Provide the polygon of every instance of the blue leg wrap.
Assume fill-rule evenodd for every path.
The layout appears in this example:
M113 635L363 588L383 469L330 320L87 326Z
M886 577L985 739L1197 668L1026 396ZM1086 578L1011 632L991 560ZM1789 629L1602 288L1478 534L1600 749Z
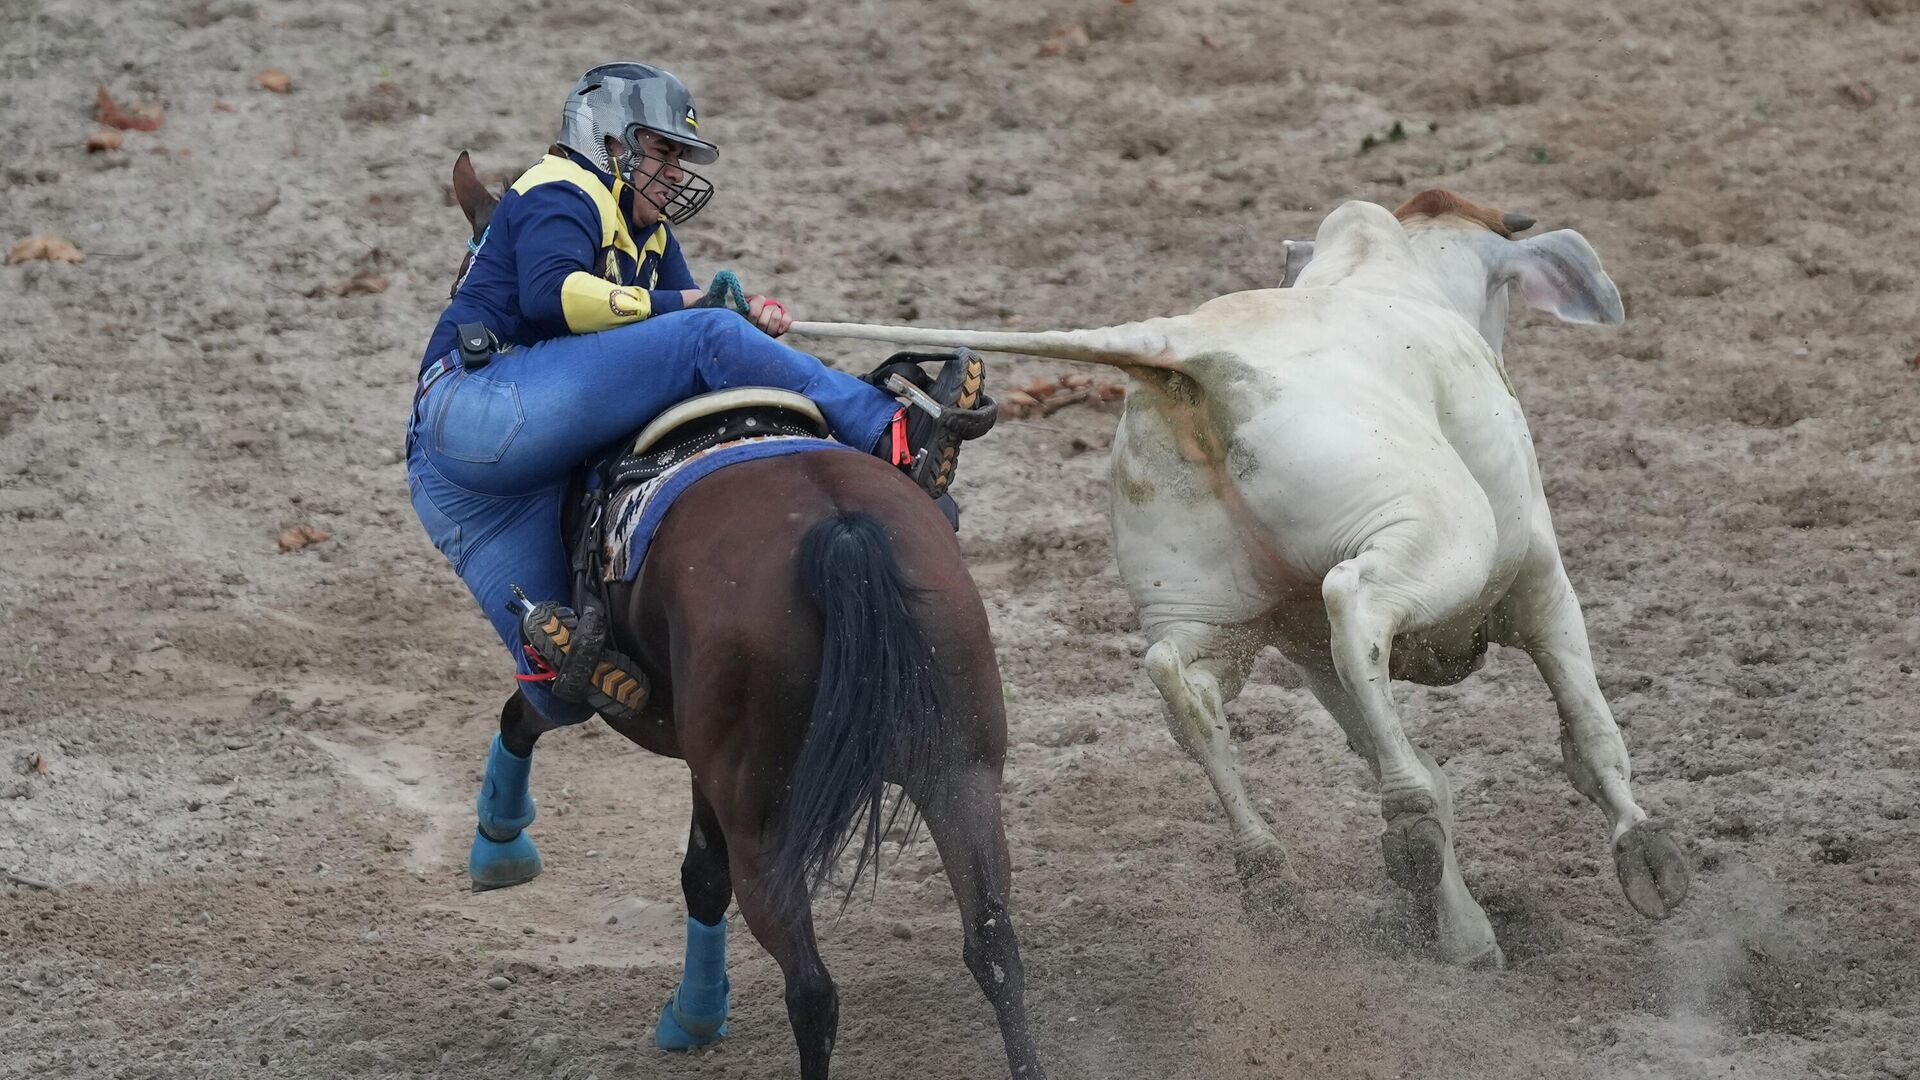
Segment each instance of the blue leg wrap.
M543 868L536 847L523 830L535 819L534 803L527 789L532 756L520 757L508 752L497 734L491 747L482 787L476 802L478 825L469 860L469 876L476 891L518 885L538 876Z
M712 1043L726 1034L730 985L725 973L726 921L710 927L689 916L683 978L673 997L663 1009L656 1030L656 1043L662 1050L683 1051Z
M518 757L505 748L500 736L496 734L492 743L481 789L476 804L480 831L490 839L503 842L510 841L534 820L536 807L528 789L532 755Z

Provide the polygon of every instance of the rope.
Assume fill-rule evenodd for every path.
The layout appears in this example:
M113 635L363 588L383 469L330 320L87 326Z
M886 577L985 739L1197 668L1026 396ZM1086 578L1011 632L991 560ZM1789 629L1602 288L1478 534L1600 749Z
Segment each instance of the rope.
M706 293L694 306L701 307L729 308L744 316L748 313L748 303L739 277L732 271L723 269L716 273Z

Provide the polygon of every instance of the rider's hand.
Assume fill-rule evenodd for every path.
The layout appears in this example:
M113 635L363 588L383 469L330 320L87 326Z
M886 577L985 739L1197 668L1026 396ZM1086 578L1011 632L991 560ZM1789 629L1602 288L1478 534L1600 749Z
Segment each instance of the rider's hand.
M761 295L755 295L748 298L747 320L773 338L780 337L791 327L792 319L781 302Z

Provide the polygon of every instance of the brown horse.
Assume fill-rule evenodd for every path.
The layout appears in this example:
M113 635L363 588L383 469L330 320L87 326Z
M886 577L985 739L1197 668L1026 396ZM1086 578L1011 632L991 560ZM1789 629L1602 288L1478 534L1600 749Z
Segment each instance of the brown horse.
M690 916L708 928L722 925L730 900L781 968L804 1080L826 1080L838 1020L838 994L816 947L810 902L864 817L856 881L880 842L885 783L900 784L936 842L964 920L964 960L995 1009L1014 1078L1043 1077L1026 1021L1023 970L1008 910L1010 867L998 794L1007 743L1001 685L983 606L949 525L933 502L897 469L866 453L817 452L753 461L725 468L689 487L660 525L635 584L614 586L609 607L614 645L644 667L654 690L639 719L612 726L648 751L687 761L692 777L692 819L681 879ZM547 724L518 692L501 712L501 744L524 759ZM666 1047L669 1026L693 1046L719 1036L726 1009L723 978L715 1015L697 1015L694 1025L670 1001L659 1038ZM454 173L457 198L479 238L495 204L462 154Z

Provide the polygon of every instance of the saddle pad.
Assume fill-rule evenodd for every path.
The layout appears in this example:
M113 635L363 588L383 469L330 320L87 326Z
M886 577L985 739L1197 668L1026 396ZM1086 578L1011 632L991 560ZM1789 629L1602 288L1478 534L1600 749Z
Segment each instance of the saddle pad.
M805 452L836 450L859 452L844 444L824 439L796 436L769 436L723 444L693 455L650 480L630 486L614 493L608 503L604 547L605 576L607 581L633 581L637 575L653 537L673 502L696 482L725 467L739 463Z

